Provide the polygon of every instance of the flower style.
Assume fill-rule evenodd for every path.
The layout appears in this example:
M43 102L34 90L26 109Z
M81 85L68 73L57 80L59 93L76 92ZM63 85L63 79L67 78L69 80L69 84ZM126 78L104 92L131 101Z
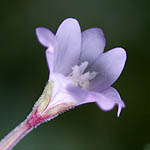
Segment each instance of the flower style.
M36 34L40 43L47 48L46 51L46 56L49 69L50 72L49 77L48 84L50 83L52 88L51 91L50 98L48 98L46 103L44 101L41 113L48 111L55 107L60 107L57 113L62 112L69 108L83 104L94 102L103 110L106 111L113 109L115 105L118 105L118 109L117 116L119 116L122 108L126 106L125 105L116 89L111 86L119 77L124 67L126 59L126 53L124 49L119 47L108 51L104 53L105 42L106 43L103 31L99 28L91 28L81 32L80 25L76 19L68 18L63 21L59 27L55 35L47 28L40 27L36 29Z

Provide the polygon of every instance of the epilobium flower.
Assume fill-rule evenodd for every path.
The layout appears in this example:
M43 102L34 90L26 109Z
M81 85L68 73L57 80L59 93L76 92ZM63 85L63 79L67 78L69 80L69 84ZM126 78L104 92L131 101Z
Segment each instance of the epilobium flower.
M46 56L49 69L50 72L49 77L48 84L52 88L46 91L50 93L46 100L39 100L38 104L41 103L38 109L39 113L44 114L49 118L51 118L50 116L58 114L72 107L87 103L95 102L102 110L107 111L113 109L115 105L118 105L118 109L117 116L119 116L122 108L126 106L125 105L116 89L111 86L119 77L124 67L126 59L126 53L124 49L119 47L108 51L104 53L105 39L103 31L99 28L94 28L88 29L82 32L81 31L78 21L74 19L70 18L63 21L59 27L55 35L47 28L40 27L36 29L36 33L39 41L42 45L46 47ZM52 108L57 108L55 109L52 112Z
M39 41L42 45L46 47L46 56L49 69L50 72L48 82L46 86L42 95L36 103L32 111L25 121L23 122L7 135L0 143L0 150L9 150L13 148L29 131L41 123L51 119L61 113L76 106L87 103L96 102L97 104L102 110L107 111L113 109L115 105L118 105L118 109L117 116L119 116L122 108L126 106L125 105L120 96L118 92L111 86L117 79L120 75L122 71L125 64L126 58L126 53L123 48L115 48L107 52L103 53L105 45L105 38L103 32L100 28L92 28L85 31L81 33L80 27L78 21L70 18L65 20L59 27L55 36L50 30L41 27L36 29L36 33Z

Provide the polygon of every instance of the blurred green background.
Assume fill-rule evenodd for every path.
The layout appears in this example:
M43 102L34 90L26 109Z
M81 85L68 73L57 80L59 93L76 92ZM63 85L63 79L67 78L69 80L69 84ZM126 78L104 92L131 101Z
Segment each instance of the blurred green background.
M120 0L48 0L1 0L0 9L0 115L0 139L4 136L17 125L24 120L31 110L34 103L41 94L48 78L48 70L45 57L45 50L39 43L36 38L35 32L35 28L41 26L50 28L52 32L56 32L58 25L66 18L73 17L79 20L82 30L92 27L101 27L104 31L107 41L105 50L120 46L125 48L128 55L128 59L124 70L118 81L114 85L119 91L126 104L126 108L122 112L120 118L116 117L117 108L109 112L103 112L94 104L89 104L78 107L65 113L51 121L40 126L24 138L13 150L142 150L146 145L150 143L150 91L149 83L150 71L150 54L149 43L150 7L148 0L128 0L124 1Z

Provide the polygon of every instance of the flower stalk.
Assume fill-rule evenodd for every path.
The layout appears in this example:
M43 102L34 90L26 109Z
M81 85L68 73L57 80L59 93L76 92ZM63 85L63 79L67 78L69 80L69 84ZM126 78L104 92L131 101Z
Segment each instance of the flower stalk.
M30 123L29 125L26 119L24 122L23 122L12 131L0 142L0 150L11 150L24 136L31 131L32 127L31 128Z
M58 104L50 108L48 108L48 106L51 101L53 85L53 81L49 81L46 86L41 97L39 99L35 104L32 111L29 115L25 121L24 121L13 130L1 141L0 142L0 150L10 150L26 135L33 129L42 123L52 119L61 113L67 110L72 108L75 105L72 103L64 103Z
M63 21L60 25L55 36L48 28L40 27L36 28L36 34L39 41L46 49L46 57L48 65L49 71L49 77L48 82L44 90L42 95L39 99L35 104L32 111L24 122L22 123L6 136L0 143L0 150L10 150L30 131L42 123L52 119L63 112L77 106L84 104L91 103L95 103L104 111L108 111L113 109L117 104L118 108L117 116L119 117L121 111L125 106L125 105L120 95L116 89L111 86L117 80L121 73L124 67L126 60L126 51L120 47L114 48L106 52L104 52L105 45L106 41L102 29L98 28L92 28L81 32L80 26L77 20L72 18L68 18Z

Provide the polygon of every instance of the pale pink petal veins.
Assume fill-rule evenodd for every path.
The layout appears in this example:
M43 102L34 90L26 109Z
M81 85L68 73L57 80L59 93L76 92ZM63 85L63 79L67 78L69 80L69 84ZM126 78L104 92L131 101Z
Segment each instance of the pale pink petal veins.
M81 49L81 32L79 24L77 21L77 20L69 18L69 19L64 20L60 26L59 27L57 31L56 36L58 43L58 52L56 56L55 54L55 66L54 71L66 75L71 72L73 66L77 64L80 55Z
M115 48L113 49L108 51L99 56L90 68L89 69L89 70L98 72L98 74L91 82L90 86L90 90L96 91L100 91L99 92L104 90L111 86L118 78L120 75L124 67L126 59L126 53L124 49L122 48Z
M103 53L106 41L105 40L104 34L102 30L103 29L97 28L90 28L92 29L88 29L82 32L82 39L81 52L79 64L84 61L88 61L89 65L93 63L96 58L102 53Z

